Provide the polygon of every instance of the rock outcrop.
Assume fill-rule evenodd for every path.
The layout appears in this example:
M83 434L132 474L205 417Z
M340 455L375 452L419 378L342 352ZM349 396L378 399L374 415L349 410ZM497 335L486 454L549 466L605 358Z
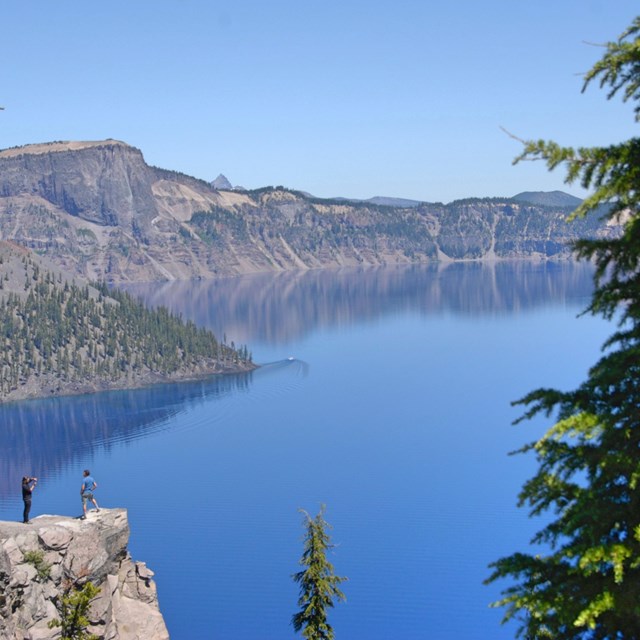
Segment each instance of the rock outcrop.
M11 240L38 251L69 271L93 279L121 282L208 278L224 275L330 267L399 264L436 261L569 258L569 242L579 237L603 237L620 231L603 225L597 216L566 223L575 200L566 194L545 198L531 191L519 198L470 199L446 204L383 198L361 201L320 199L281 187L268 187L251 191L227 190L221 175L212 184L180 173L148 166L139 150L115 139L96 142L61 142L26 146L0 151L0 239Z
M104 640L166 640L169 636L159 608L153 573L144 563L132 561L127 550L129 530L126 509L101 509L99 513L90 511L86 520L57 516L44 515L33 519L30 524L0 522L0 637L4 640L47 640L61 637L59 628L49 629L49 621L61 618L57 606L66 591L89 581L101 590L91 604L88 630Z

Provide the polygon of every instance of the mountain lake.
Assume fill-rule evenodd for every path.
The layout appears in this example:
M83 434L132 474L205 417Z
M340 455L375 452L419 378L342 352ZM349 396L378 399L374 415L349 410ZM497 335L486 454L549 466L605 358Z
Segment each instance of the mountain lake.
M578 316L587 305L592 288L592 269L585 264L518 262L489 264L476 263L290 272L206 281L161 283L128 287L150 305L163 305L215 331L222 340L247 345L260 368L250 374L135 390L21 402L0 406L0 520L21 519L20 479L25 474L41 477L31 512L79 515L81 471L88 466L99 485L96 495L101 507L127 507L131 526L130 553L155 571L161 609L173 640L281 640L295 637L290 621L297 608L298 588L291 578L302 552L303 509L314 515L324 503L334 546L329 557L338 575L350 578L342 587L347 599L330 611L329 619L339 640L494 639L515 637L515 624L500 625L503 611L489 607L505 585L483 585L490 561L528 547L529 539L543 524L516 507L518 490L535 469L533 457L507 453L540 436L552 421L541 419L512 426L523 409L510 404L538 386L574 387L582 381L614 326L590 315Z

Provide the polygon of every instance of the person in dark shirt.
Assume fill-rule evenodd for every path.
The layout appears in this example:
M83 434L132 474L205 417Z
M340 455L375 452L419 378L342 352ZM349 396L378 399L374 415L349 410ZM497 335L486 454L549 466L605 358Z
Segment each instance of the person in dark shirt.
M38 478L32 477L24 476L22 480L22 496L24 504L23 519L23 523L28 524L32 500L32 494L37 484Z

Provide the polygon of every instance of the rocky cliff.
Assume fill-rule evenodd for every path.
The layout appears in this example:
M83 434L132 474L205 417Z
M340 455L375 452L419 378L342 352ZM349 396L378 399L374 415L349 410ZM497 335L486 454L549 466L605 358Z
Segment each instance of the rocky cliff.
M324 200L276 186L250 191L226 191L204 181L147 165L140 151L115 139L96 142L59 142L8 149L0 152L0 238L36 249L62 267L89 278L119 282L184 279L257 272L342 266L397 264L414 262L522 258L561 258L570 256L568 242L580 236L605 236L618 230L601 224L597 217L566 224L571 206L543 205L509 198L471 199L444 205L370 201Z
M129 531L126 509L102 510L98 513L90 512L86 521L60 516L38 516L29 524L0 522L0 637L4 640L46 640L60 637L59 629L49 629L48 622L60 618L59 602L67 590L90 581L101 591L91 604L88 630L101 638L112 640L162 640L170 638L158 606L158 600L152 571L143 563L133 561L127 551Z

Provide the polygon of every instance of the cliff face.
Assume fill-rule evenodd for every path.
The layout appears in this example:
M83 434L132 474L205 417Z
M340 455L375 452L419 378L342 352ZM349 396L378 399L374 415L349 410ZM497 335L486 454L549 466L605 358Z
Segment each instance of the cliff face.
M61 618L56 606L68 586L90 581L101 590L91 606L89 631L101 638L112 640L166 640L169 636L159 608L153 573L141 562L133 562L127 551L129 531L126 509L102 510L98 513L90 512L86 521L58 516L41 516L32 520L31 524L0 522L0 637L6 640L44 640L59 637L59 629L48 629L49 620ZM34 556L42 558L43 564L33 561Z
M398 264L413 262L518 258L562 258L571 255L566 242L581 236L605 236L618 230L602 226L597 219L565 223L571 207L533 204L513 199L473 199L446 204L393 205L343 200L322 200L280 187L241 192L220 190L206 182L178 173L147 166L140 151L116 140L96 142L74 142L33 145L0 151L0 237L35 249L69 271L91 278L116 282L185 279L257 272L342 266Z
M57 144L36 146L35 151L16 155L5 154L2 158L2 194L37 194L52 205L72 216L104 226L117 226L130 227L135 218L140 226L148 226L155 213L155 207L151 196L152 174L144 162L141 152L133 147L114 141L108 141L103 144L92 144L77 148Z

